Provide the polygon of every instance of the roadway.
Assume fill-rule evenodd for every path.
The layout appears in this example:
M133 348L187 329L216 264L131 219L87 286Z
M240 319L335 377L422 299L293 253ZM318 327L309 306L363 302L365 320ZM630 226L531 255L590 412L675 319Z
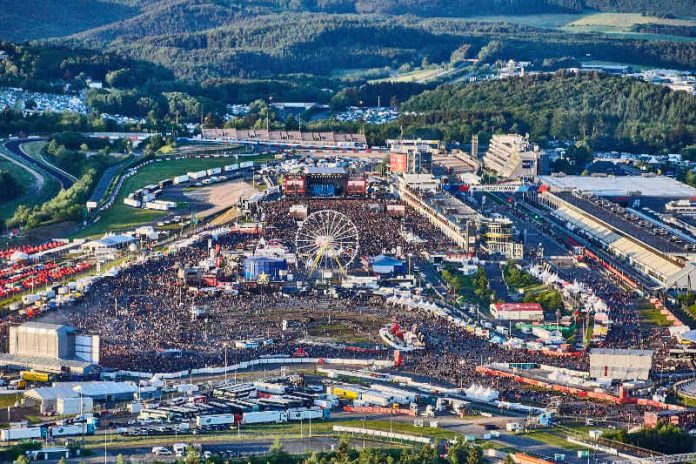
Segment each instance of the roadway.
M74 178L65 172L54 166L48 163L43 163L37 160L26 153L22 147L23 144L28 142L45 141L48 139L36 138L31 138L27 139L23 139L11 140L5 143L6 148L15 156L28 166L36 168L41 171L45 172L56 179L61 185L62 189L67 189L75 183Z

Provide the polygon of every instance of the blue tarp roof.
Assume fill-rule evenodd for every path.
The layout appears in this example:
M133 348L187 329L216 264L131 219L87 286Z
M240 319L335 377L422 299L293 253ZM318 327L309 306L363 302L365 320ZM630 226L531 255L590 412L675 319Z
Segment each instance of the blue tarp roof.
M398 266L404 264L400 260L394 257L389 256L381 254L373 258L373 265L380 266Z

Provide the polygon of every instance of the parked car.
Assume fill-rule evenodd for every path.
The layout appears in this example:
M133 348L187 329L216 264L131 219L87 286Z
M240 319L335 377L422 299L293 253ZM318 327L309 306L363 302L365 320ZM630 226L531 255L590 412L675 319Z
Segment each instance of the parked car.
M158 456L168 456L172 455L172 453L168 448L159 446L157 447L153 447L152 452L153 455Z

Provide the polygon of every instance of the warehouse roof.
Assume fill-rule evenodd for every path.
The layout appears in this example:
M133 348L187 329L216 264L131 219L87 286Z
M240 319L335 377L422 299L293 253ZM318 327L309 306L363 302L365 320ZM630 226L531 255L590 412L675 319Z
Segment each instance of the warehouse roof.
M600 348L593 348L590 350L590 354L611 355L619 355L642 356L648 356L652 357L654 353L653 350L629 349L622 349Z
M80 396L80 392L83 396L90 397L97 397L112 396L122 394L128 394L137 392L137 388L134 384L126 382L102 381L91 381L87 382L56 382L50 387L41 387L35 388L26 392L26 396L43 401L55 400L59 398L75 398Z
M568 176L540 176L539 181L543 184L550 186L552 191L563 191L580 190L590 192L598 196L625 196L639 192L641 196L650 197L679 198L690 198L696 196L696 189L669 177L661 176L622 176L610 177Z
M54 324L41 322L36 322L30 321L22 324L18 327L29 329L33 329L37 331L43 331L66 332L75 332L75 328L70 326L58 324Z
M0 353L0 366L12 367L24 369L28 367L41 371L56 373L64 372L65 368L69 369L72 372L82 373L88 370L94 365L90 362L72 359L61 359L33 356L22 356L5 353Z

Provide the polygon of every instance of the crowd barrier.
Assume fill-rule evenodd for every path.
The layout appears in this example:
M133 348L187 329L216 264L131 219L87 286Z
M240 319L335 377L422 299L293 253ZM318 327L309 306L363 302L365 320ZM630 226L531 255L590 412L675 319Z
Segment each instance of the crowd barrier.
M333 431L336 432L346 433L371 436L383 438L387 438L393 440L405 441L433 445L433 439L426 437L389 432L356 427L337 426L333 426Z
M363 359L327 358L300 358L288 357L286 358L264 358L243 362L225 367L211 367L187 370L169 373L157 373L120 370L112 372L103 373L102 376L110 379L122 377L131 377L144 379L148 379L154 377L165 380L172 380L184 378L191 376L206 376L219 375L240 370L245 370L260 365L268 365L279 364L283 365L292 364L328 364L353 365L383 367L389 367L393 365L393 361L387 360Z
M392 408L369 406L351 406L347 405L342 408L346 412L368 413L373 414L398 415L411 416L417 416L416 411L410 409L400 408Z
M493 369L486 366L476 366L476 372L480 374L512 379L517 382L542 388L572 395L581 398L588 398L618 404L636 404L666 410L681 410L685 409L684 407L642 398L630 398L626 396L616 396L608 393L600 392L555 384L521 376L513 373Z

